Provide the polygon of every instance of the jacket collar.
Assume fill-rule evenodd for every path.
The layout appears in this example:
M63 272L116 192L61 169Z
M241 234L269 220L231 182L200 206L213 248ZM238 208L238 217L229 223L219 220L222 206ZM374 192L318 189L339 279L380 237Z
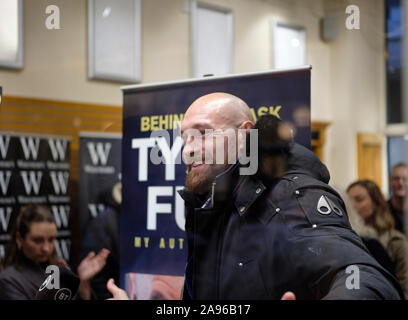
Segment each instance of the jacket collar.
M263 193L266 188L260 179L255 175L247 176L239 175L240 164L236 163L220 174L213 181L211 189L206 199L209 199L210 203L209 208L223 207L226 203L232 199L239 215L244 215L257 198ZM186 204L195 208L202 207L203 201L199 196L185 188L179 191L180 196L185 200Z
M235 193L234 201L237 211L241 216L245 214L258 197L264 192L266 188L262 181L254 175L241 176L242 182L239 184Z

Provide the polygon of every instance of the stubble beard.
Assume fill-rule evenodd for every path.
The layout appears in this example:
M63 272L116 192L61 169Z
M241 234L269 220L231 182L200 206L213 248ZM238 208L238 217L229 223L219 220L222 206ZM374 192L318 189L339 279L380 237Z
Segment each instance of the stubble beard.
M214 164L202 169L196 170L190 170L187 175L186 180L186 185L187 189L196 194L202 195L210 191L211 186L216 176L227 168L225 165L220 165Z

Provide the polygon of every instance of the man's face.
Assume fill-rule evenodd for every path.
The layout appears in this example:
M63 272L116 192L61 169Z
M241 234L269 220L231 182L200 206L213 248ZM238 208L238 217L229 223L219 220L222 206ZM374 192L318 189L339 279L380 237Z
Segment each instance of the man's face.
M220 117L214 104L214 108L195 106L189 108L184 117L181 129L181 134L184 141L183 158L186 164L187 170L186 187L191 191L198 194L203 194L209 191L211 184L216 176L225 170L229 166L228 161L228 152L236 154L236 149L232 146L236 146L236 142L228 143L228 139L225 135L225 132L229 132L231 136L236 134L236 128L228 127L224 117ZM218 143L221 139L225 142L222 144ZM221 159L221 161L216 160Z
M406 167L400 166L393 169L390 179L390 187L392 191L392 196L401 198L405 197L406 193L407 186L408 170Z

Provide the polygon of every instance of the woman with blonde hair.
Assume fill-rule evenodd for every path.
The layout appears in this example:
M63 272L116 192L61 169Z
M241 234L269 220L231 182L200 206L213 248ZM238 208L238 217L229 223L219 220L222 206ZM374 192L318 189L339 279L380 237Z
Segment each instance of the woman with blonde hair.
M330 185L338 192L342 199L345 205L349 221L352 228L361 238L363 242L372 256L388 271L395 276L394 266L387 252L383 246L379 241L377 235L377 231L372 227L366 224L361 216L357 212L352 203L350 198L344 189L334 184Z
M372 236L379 240L386 250L394 265L395 273L404 291L405 298L408 299L408 241L405 236L394 228L394 221L387 204L378 186L373 181L365 179L366 180L359 180L353 183L347 188L347 192L355 209L364 221L365 225L375 232L370 232Z

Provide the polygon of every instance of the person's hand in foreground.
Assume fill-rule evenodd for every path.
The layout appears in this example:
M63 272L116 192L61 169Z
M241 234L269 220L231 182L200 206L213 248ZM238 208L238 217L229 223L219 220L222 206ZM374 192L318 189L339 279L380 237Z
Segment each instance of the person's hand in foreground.
M294 293L289 291L287 292L282 296L281 300L296 300L296 297Z
M129 300L129 299L125 291L115 285L114 281L111 277L107 283L107 288L109 291L113 296L114 297L106 300ZM288 291L282 296L281 300L296 300L296 295L292 292Z
M78 267L77 272L80 279L80 285L79 290L81 295L84 300L89 300L91 296L91 291L90 280L103 269L106 264L107 258L110 252L109 250L104 248L97 255L95 252L91 252L83 259Z
M114 280L112 278L108 280L107 285L107 289L113 296L114 297L106 300L129 300L129 298L126 292L122 289L115 285Z

